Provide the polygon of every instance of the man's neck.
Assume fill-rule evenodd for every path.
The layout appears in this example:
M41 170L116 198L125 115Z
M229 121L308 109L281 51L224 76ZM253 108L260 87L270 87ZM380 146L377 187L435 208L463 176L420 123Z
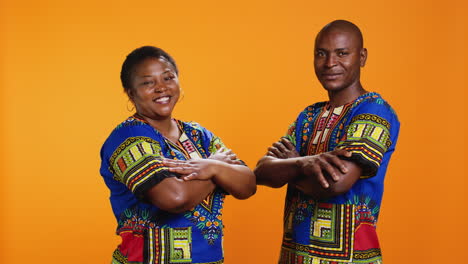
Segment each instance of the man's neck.
M338 90L340 91L328 91L329 101L329 102L332 107L336 107L344 105L351 102L355 100L360 96L366 93L368 91L365 91L359 81L344 89Z

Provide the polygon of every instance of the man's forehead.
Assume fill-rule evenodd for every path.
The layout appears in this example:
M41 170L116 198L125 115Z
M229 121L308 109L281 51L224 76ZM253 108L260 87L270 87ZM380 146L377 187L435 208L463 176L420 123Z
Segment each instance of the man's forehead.
M326 25L318 34L316 38L315 45L322 44L322 42L335 42L339 41L342 42L346 42L351 46L356 46L359 48L363 48L363 39L362 34L359 28L354 24L348 21L342 20L336 20Z
M316 39L315 45L316 49L319 48L331 48L330 45L332 45L334 49L339 49L359 47L361 43L358 35L351 31L337 28L332 28L334 29L325 30L319 33Z

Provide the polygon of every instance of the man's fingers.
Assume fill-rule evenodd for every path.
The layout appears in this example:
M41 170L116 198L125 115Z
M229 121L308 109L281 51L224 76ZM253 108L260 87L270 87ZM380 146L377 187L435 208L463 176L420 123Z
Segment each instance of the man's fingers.
M320 165L316 164L312 165L310 165L303 167L303 171L305 175L314 175L315 178L323 188L328 188L329 186L329 184L322 172L322 169Z
M333 151L332 150L332 154L339 156L341 156L348 157L348 158L352 156L352 153L346 150L342 149L337 149Z
M320 164L321 170L322 170L328 173L332 178L335 182L339 180L339 176L336 173L335 168L326 161L321 161Z
M282 137L284 138L281 138L281 141L285 147L289 150L295 150L295 146L286 138Z
M269 156L277 158L279 157L274 153L272 151L268 151L267 154L267 156Z
M325 178L322 172L320 170L317 174L317 178L320 183L321 184L323 188L327 189L329 186L329 184Z
M348 171L348 170L344 162L339 157L334 155L331 155L327 157L329 162L330 163L334 165L337 168L343 173L347 173Z
M281 157L281 153L277 148L273 147L269 147L268 150L269 151L275 154L276 157Z
M283 153L287 152L287 148L280 142L276 142L273 144L273 148L274 147L279 150L279 151Z

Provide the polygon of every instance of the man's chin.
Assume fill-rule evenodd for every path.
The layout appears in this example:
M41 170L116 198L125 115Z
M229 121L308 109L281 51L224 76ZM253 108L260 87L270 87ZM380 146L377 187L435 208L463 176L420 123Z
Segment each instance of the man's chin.
M342 86L340 85L322 84L323 87L326 91L331 92L338 91L342 89Z

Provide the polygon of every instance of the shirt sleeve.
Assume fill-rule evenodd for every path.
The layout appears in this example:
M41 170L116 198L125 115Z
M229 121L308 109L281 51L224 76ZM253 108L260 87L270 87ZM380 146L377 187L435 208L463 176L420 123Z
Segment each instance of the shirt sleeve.
M368 104L356 110L346 130L343 140L338 143L337 148L346 150L352 153L350 160L354 161L360 165L363 170L361 179L375 176L382 162L384 154L389 150L393 143L391 138L395 138L391 134L392 126L399 126L396 116L392 109L387 106L378 104Z
M152 138L146 137L129 137L124 140L113 152L109 160L109 170L113 173L113 178L127 186L138 198L143 199L146 191L166 178L176 176L176 175L168 171L167 167L163 165L162 160L164 157L162 153L160 143Z
M296 146L296 125L297 121L295 121L291 124L290 124L286 133L283 137L285 138L289 141L295 146Z
M226 149L228 149L224 143L219 137L215 135L210 132L210 143L208 149L210 155L214 153L220 149L224 147ZM245 162L237 158L238 161L242 163L241 164L246 166Z

